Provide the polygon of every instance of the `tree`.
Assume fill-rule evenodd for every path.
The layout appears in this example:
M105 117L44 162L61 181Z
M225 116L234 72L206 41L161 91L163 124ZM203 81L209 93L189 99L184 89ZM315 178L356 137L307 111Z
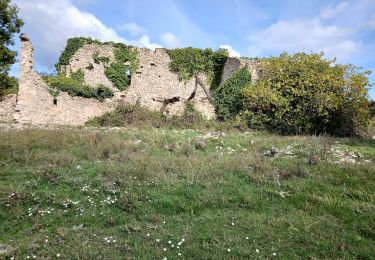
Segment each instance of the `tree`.
M311 54L299 53L292 55L285 53L278 57L274 57L263 60L262 73L258 82L254 85L250 85L244 89L244 104L246 116L251 126L259 126L285 134L315 134L328 133L340 136L347 136L361 134L366 128L369 122L368 103L368 92L366 88L370 85L367 77L370 72L364 71L354 66L336 64L334 60L327 60L323 58L323 54Z
M17 85L17 81L14 77L10 77L8 74L11 65L15 63L16 59L17 52L9 49L9 45L14 45L13 37L15 33L19 33L22 26L23 26L23 22L18 16L18 8L10 3L10 0L0 0L0 59L0 96L7 92L7 90L13 88Z

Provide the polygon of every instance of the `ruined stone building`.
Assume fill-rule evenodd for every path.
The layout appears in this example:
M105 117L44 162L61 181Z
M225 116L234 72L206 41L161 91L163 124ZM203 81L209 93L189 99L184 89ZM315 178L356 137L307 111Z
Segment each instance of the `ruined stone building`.
M109 81L104 72L104 65L93 61L94 53L107 57L113 62L114 52L112 45L85 44L74 54L69 63L64 69L67 75L82 69L84 73L84 83L93 87L101 84L108 87L114 92L114 96L102 102L95 99L69 96L67 92L60 92L57 97L52 96L48 90L48 86L34 69L33 48L31 41L24 33L21 37L19 89L18 95L9 95L0 102L0 122L11 122L37 125L41 124L62 125L82 125L90 119L101 115L114 109L119 103L138 104L155 111L161 111L169 115L180 114L184 111L186 101L190 100L198 111L202 113L206 118L215 118L215 113L209 91L204 85L205 75L199 75L199 79L195 78L183 82L179 80L177 73L170 71L170 58L166 50L162 49L151 50L143 48L136 48L139 63L137 71L131 75L131 85L125 90L121 91L114 87L111 81ZM222 82L226 81L235 71L246 66L252 74L252 81L257 79L256 61L250 59L228 58L223 71ZM90 63L92 68L86 69Z

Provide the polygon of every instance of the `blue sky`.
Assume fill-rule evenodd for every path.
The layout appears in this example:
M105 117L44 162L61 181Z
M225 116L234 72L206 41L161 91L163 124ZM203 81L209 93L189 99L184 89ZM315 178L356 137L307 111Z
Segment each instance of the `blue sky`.
M308 1L294 0L269 0L265 1L237 0L162 0L155 1L146 0L13 0L21 8L20 15L25 21L23 31L31 36L36 51L35 56L38 70L44 70L55 63L68 38L75 36L88 36L105 40L121 41L126 43L149 48L166 47L170 48L191 46L204 48L208 47L215 48L224 47L228 48L232 56L265 57L279 54L284 51L293 52L325 52L328 58L336 57L339 63L350 63L374 71L370 78L375 84L375 0L358 0L338 1L312 0ZM18 63L11 70L12 75L18 75ZM375 100L375 89L370 91L371 98ZM15 49L19 49L19 41L16 42Z

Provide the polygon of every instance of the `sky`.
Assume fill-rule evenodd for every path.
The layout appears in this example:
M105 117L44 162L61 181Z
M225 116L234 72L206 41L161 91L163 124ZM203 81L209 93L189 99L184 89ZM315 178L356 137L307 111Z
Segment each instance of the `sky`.
M327 58L337 58L338 63L349 63L374 71L370 77L370 82L375 83L375 0L350 0L346 1L332 0L266 0L260 1L244 0L81 0L12 0L20 9L19 16L26 22L22 30L30 36L34 45L37 71L46 71L57 62L59 56L65 45L68 38L76 36L86 36L106 41L116 41L153 49L160 47L173 48L190 46L204 48L227 48L232 56L261 57L276 56L285 51L290 53L301 52L324 52ZM19 67L17 63L12 67L11 74L17 76ZM375 100L375 89L370 89L370 97ZM18 38L13 49L19 50Z

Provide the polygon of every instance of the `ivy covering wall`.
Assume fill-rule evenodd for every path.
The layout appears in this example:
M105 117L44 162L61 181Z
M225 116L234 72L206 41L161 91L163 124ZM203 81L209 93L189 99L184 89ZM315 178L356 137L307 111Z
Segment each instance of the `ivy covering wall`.
M241 69L236 72L225 82L215 89L213 94L214 98L215 111L219 120L226 120L234 117L243 110L243 89L247 86L251 84L251 75L246 67Z
M109 80L113 83L114 86L120 90L124 90L130 85L131 79L131 74L137 70L138 64L137 53L132 47L122 43L107 42L103 42L94 39L82 37L77 37L68 39L66 47L59 58L58 62L55 66L58 73L62 73L61 68L69 64L71 59L78 50L84 46L84 44L111 45L115 48L115 60L112 62L110 62L110 58L105 56L100 56L99 53L94 53L93 56L94 63L98 64L103 63L105 70L105 74ZM88 65L88 69L93 69L93 64ZM129 65L125 64L129 63Z
M209 78L211 89L214 89L219 86L223 70L228 54L227 50L221 49L214 51L211 49L203 49L188 47L189 48L184 48L168 50L167 51L171 59L170 65L170 69L178 74L181 81L185 81L191 79L195 75L202 73L206 74Z
M118 44L113 44L115 48L115 61L109 64L109 66L105 66L105 74L110 81L114 84L114 86L120 90L124 90L130 85L131 81L131 75L137 70L138 66L138 60L136 51L131 47L121 43L116 43Z
M86 98L93 98L103 102L107 98L113 97L113 93L112 90L105 86L101 85L94 87L84 84L84 74L82 70L78 70L76 73L72 73L70 77L66 77L65 75L61 74L49 76L43 76L44 81L46 82L49 87L49 91L54 97L58 96L60 91L67 92L71 96L78 96Z

